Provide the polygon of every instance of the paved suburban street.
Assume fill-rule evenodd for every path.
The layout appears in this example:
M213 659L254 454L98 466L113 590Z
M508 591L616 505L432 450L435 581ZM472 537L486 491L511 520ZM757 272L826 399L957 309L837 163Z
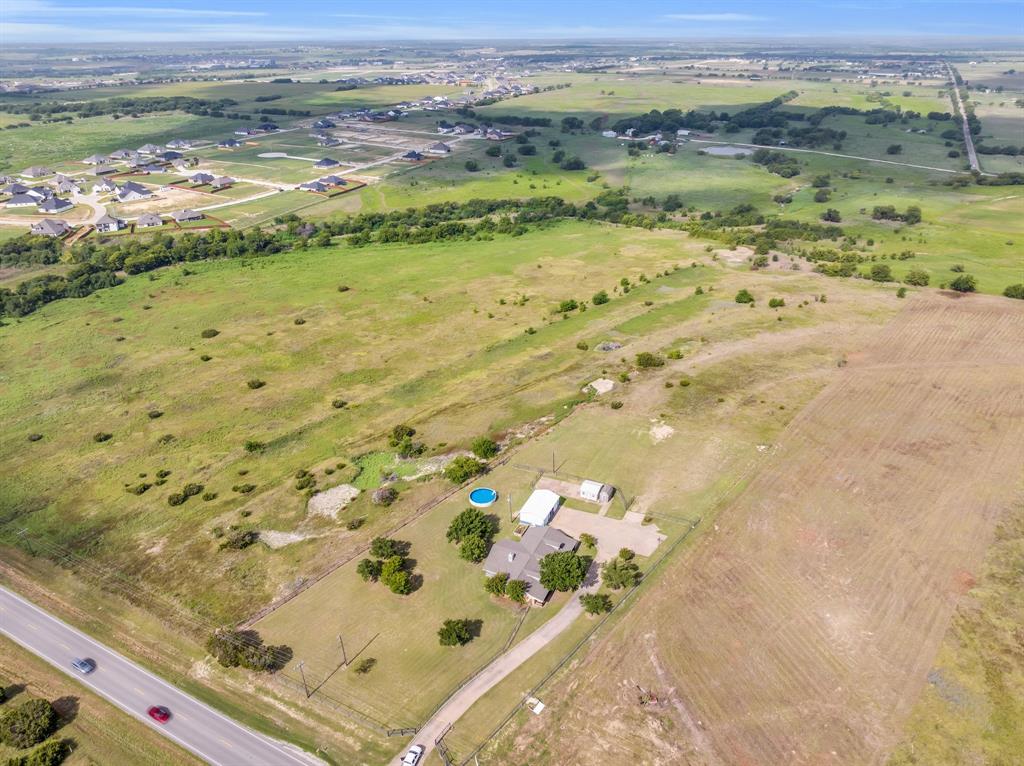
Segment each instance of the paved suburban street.
M60 620L52 616L6 588L0 587L0 633L42 658L137 719L214 766L313 766L323 764L318 759L296 747L272 739L239 724ZM161 725L150 719L145 711L153 705L166 706L171 712L171 720ZM97 667L91 674L84 675L74 670L69 663L75 657L92 659Z

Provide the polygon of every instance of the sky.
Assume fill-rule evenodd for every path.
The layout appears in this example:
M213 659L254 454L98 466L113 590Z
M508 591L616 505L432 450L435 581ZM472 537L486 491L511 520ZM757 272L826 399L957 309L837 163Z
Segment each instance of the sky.
M214 42L459 40L466 43L507 39L695 39L807 37L903 38L921 36L1007 37L1024 35L1024 0L645 0L446 0L437 3L420 0L99 0L0 0L0 46L23 43L174 42Z

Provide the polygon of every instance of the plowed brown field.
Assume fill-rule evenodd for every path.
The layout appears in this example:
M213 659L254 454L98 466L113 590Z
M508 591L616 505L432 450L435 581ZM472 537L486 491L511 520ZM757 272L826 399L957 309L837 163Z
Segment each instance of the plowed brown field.
M970 588L998 520L1020 489L1024 419L1024 304L994 297L933 295L917 297L798 415L780 437L777 453L732 506L724 511L697 550L676 560L589 657L549 691L550 715L530 721L514 736L510 760L528 763L865 764L882 762L897 740L902 722L921 690L958 599ZM640 707L635 683L659 693L661 705Z

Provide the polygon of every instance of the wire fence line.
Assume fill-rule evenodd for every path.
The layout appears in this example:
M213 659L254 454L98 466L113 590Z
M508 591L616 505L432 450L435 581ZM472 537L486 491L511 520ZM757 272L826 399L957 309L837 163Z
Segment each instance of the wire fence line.
M627 603L661 566L664 561L685 541L701 522L702 517L690 520L690 526L654 563L640 582L630 588L605 616L598 621L594 625L558 662L535 686L531 688L491 732L460 762L460 766L468 766L469 763L474 762L482 750L502 732L523 706L527 698L536 696L540 691L568 662L572 660L582 647Z

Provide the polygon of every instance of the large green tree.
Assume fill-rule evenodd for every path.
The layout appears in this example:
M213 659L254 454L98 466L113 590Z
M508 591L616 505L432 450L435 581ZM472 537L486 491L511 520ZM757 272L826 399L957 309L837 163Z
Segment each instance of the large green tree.
M558 591L571 591L579 588L583 582L589 562L586 558L579 556L573 551L564 551L548 554L540 560L540 582L546 588Z

